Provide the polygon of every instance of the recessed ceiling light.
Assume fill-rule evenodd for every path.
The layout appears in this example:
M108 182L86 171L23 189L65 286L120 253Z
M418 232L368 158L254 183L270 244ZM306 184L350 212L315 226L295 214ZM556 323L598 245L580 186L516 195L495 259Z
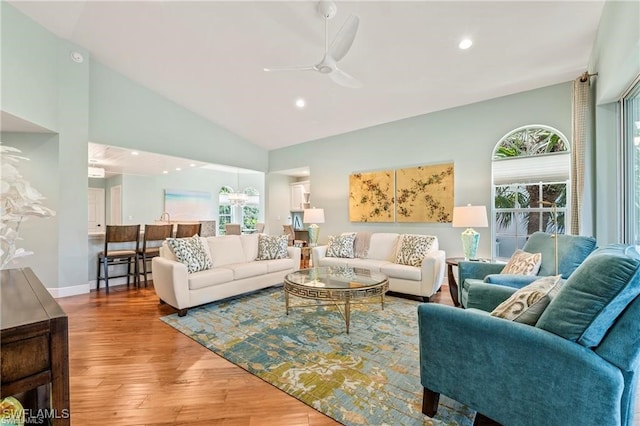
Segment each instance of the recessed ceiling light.
M75 62L77 63L81 63L84 61L84 57L83 56L80 52L74 51L73 50L70 54L71 59Z
M306 101L302 98L298 98L297 100L296 98L295 104L297 108L304 108L306 105Z
M139 152L135 151L133 151L132 150L131 155L135 156L139 155Z
M168 174L168 172L169 171L165 170L161 173L166 174Z
M460 49L465 50L471 47L473 43L471 39L466 38L461 41L460 41L459 45L458 45Z
M180 167L176 167L175 171L176 170L177 171L181 171L181 168Z
M195 165L197 164L192 163L188 166L193 167L197 166Z

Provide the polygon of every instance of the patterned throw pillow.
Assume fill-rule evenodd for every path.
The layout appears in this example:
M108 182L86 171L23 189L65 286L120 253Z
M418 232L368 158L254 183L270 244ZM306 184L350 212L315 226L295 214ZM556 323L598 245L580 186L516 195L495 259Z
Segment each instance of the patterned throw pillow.
M420 267L424 258L432 249L435 240L435 236L422 235L404 234L400 236L400 240L396 254L396 258L395 263L404 265Z
M555 276L547 276L537 280L530 284L520 289L499 305L491 312L491 315L513 321L531 325L535 325L541 315L560 289L561 284L561 275Z
M212 262L205 249L199 236L195 235L196 236L185 238L168 238L167 243L179 262L184 263L187 267L188 273L192 273L210 269L212 266Z
M329 236L328 246L326 253L326 257L347 258L355 258L354 249L354 244L356 233L354 232L352 233L344 233L339 236Z
M514 252L514 253L506 265L501 272L501 274L526 275L536 275L540 268L542 257L541 253L529 253L519 249Z
M265 234L259 234L258 243L258 255L256 260L271 260L289 258L287 249L288 243L288 235L285 234L281 235L272 236Z

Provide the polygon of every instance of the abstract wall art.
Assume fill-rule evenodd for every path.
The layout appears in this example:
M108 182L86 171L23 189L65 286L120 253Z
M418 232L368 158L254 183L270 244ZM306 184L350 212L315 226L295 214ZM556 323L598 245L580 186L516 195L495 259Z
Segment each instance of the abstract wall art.
M349 220L352 222L394 222L395 218L394 199L394 170L383 171L356 173L349 175Z
M445 164L427 165L396 170L396 222L424 222L447 223L452 221L454 198L454 163L446 163Z
M211 192L197 191L173 190L165 189L164 206L164 211L169 213L171 221L180 220L205 220L215 218L214 213L214 207Z

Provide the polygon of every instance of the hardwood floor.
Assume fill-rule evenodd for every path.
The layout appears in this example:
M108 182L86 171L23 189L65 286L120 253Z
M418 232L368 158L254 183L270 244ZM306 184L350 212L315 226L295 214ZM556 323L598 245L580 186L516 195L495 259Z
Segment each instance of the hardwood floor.
M102 291L57 300L69 317L71 418L74 425L141 425L182 424L231 425L326 426L340 424L222 358L157 319L176 311L167 305L160 305L152 287L137 289L120 286L112 288L108 296ZM435 298L435 302L452 304L447 287L443 286L442 290Z

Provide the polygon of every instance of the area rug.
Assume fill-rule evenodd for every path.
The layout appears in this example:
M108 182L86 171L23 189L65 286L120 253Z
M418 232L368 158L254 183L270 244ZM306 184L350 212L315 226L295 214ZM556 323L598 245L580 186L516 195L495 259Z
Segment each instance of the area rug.
M420 382L417 316L417 302L395 297L386 297L384 311L379 304L352 306L350 332L346 334L344 320L334 306L323 306L290 309L289 315L285 314L283 287L274 287L261 291L190 309L187 316L181 318L176 314L165 316L161 320L228 360L345 425L472 425L475 412L451 399L441 395L438 414L432 419L421 413L422 389ZM292 303L309 301L292 297Z

